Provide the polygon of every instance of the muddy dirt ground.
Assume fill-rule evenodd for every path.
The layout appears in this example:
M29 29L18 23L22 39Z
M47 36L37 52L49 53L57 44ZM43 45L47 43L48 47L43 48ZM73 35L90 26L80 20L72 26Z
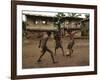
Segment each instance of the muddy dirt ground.
M52 64L52 60L50 55L47 51L45 54L42 58L42 62L37 62L38 59L41 54L40 50L41 52L40 48L38 48L39 43L39 39L24 39L23 41L22 50L23 48L22 53L22 67L23 69L30 68L38 68L53 67L61 67L76 66L84 66L89 65L89 44L87 39L75 39L75 43L74 48L73 46L74 51L72 55L72 57L64 56L63 57L61 49L58 49L57 52L56 56L54 53L54 59L58 62L54 64L53 62ZM62 41L63 46L65 54L66 54L68 50L67 49L67 45L69 41L69 39L65 38L63 38ZM53 39L49 39L48 44L49 49L50 49L54 52L55 42Z

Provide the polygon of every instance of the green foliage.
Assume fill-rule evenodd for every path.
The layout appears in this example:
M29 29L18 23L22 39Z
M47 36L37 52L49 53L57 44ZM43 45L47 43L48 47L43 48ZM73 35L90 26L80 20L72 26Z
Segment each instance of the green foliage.
M71 17L77 18L82 15L79 13L68 13L68 16Z
M62 19L66 16L65 15L63 12L59 12L55 15L54 26L58 28L59 32L61 28L61 24L63 23Z
M25 32L26 28L26 22L23 21L22 24L22 28Z
M58 12L56 16L56 17L61 19L61 18L65 17L65 14L62 12Z
M85 14L85 18L87 18L88 19L90 15L89 14Z

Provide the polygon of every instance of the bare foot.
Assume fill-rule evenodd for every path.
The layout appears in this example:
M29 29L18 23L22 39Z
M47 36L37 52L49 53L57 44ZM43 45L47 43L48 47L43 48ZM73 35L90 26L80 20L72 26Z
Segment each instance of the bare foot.
M57 61L53 61L54 64L59 63Z
M37 62L41 62L41 60L37 60Z

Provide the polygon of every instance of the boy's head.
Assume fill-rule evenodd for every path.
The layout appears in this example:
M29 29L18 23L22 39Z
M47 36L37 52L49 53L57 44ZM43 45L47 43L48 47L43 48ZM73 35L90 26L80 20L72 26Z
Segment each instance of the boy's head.
M47 31L47 35L50 36L51 34L51 32L49 31Z

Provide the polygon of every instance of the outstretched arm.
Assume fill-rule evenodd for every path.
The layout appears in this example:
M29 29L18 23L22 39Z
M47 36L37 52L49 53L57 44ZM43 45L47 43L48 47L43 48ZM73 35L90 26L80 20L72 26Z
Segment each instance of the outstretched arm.
M74 35L79 32L77 31L76 31L71 34Z

